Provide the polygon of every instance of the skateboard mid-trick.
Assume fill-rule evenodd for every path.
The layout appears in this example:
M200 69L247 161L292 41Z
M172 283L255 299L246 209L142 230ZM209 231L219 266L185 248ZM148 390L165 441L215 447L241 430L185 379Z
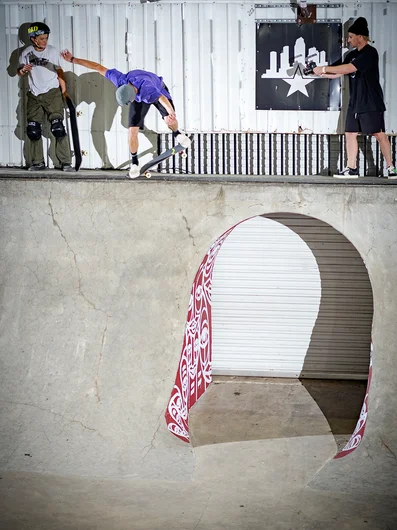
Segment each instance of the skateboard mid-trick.
M140 168L140 172L138 176L144 176L147 178L151 178L151 174L150 170L164 161L173 156L180 153L183 159L187 157L186 151L186 147L184 147L180 144L178 144L173 147L168 149L151 160L145 164ZM129 174L127 178L132 178Z

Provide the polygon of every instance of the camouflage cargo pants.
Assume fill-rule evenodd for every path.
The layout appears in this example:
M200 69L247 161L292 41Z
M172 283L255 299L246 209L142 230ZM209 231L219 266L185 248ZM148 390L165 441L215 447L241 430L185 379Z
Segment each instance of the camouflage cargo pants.
M56 118L64 120L64 108L62 95L59 88L54 88L43 94L36 96L29 91L27 97L27 121L30 122L34 121L43 124L46 118L50 121ZM55 138L55 153L61 165L71 165L71 155L69 139L67 135L60 138ZM42 138L38 140L30 140L31 159L33 164L44 162Z

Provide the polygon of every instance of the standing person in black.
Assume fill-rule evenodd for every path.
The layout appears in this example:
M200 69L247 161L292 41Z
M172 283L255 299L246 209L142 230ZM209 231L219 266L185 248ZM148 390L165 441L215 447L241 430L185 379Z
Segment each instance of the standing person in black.
M397 169L393 166L390 142L385 132L384 113L386 109L383 96L383 92L379 82L379 58L377 50L369 44L369 33L367 21L364 17L359 17L348 30L348 42L354 49L347 54L342 64L335 66L318 66L314 68L313 73L322 77L331 78L340 77L344 75L349 75L350 96L347 113L345 131L347 155L347 166L335 177L344 178L358 178L357 160L358 150L357 134L375 135L387 165L387 176L391 179L397 179Z

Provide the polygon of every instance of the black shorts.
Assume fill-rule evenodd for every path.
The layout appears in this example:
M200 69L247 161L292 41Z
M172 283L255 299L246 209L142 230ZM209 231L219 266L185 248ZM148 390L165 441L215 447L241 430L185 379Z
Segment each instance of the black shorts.
M151 104L140 102L133 101L130 105L129 112L129 127L138 127L143 130L144 124L144 120L151 105L155 106L160 113L162 117L168 116L168 112L162 104L157 101ZM175 109L172 99L168 99L173 109ZM167 87L164 84L164 88L169 92Z
M348 108L346 119L345 132L350 132L368 134L373 134L385 131L384 112L373 111L365 113L354 113Z

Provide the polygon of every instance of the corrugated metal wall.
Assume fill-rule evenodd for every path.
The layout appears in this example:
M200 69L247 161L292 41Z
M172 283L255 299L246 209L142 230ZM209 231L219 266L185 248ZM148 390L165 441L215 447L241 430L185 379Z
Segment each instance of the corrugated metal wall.
M322 221L297 214L277 214L249 219L236 227L222 245L215 262L212 287L212 331L213 347L212 362L213 374L224 375L350 379L364 379L368 377L373 308L372 290L367 270L357 250L343 235Z
M74 54L124 71L135 68L146 68L163 76L172 93L182 128L192 132L228 131L297 132L299 127L306 132L333 133L337 131L339 112L288 112L255 110L255 53L256 19L294 19L294 13L290 7L259 7L252 2L196 1L175 2L165 1L142 4L137 1L104 2L57 0L19 2L0 0L0 63L2 74L0 80L1 99L0 128L0 165L21 165L23 159L24 105L20 103L20 95L26 89L23 83L15 74L15 65L21 45L17 36L21 24L43 19L53 30L49 41L59 49L70 48ZM78 104L82 148L85 153L83 167L121 166L127 164L129 156L126 136L127 112L118 109L113 97L114 87L98 74L81 67L63 63L70 89ZM397 104L392 92L397 82L397 46L394 37L394 25L397 18L397 3L365 3L359 4L352 3L336 8L318 9L318 18L339 18L344 22L359 15L367 17L380 57L381 76L387 104L386 124L388 133L397 131ZM153 109L148 116L146 126L153 131L166 132L166 127ZM141 152L153 150L156 142L149 136L142 138Z

